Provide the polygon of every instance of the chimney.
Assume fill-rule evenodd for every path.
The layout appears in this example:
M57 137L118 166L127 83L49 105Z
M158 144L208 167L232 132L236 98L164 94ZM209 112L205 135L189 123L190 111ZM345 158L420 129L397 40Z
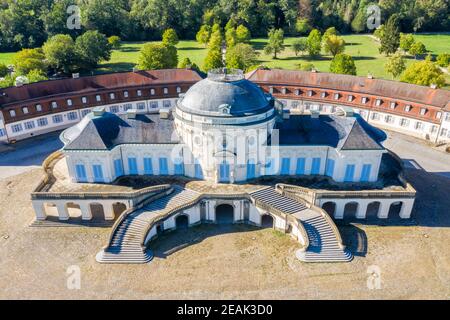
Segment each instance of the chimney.
M76 79L80 77L80 74L78 73L73 73L72 76L73 79Z
M431 85L430 83L430 88L433 89L437 89L437 84L433 83Z
M374 79L374 76L370 73L368 73L367 78L370 79Z
M127 115L127 119L136 119L137 111L136 109L128 109L126 115Z

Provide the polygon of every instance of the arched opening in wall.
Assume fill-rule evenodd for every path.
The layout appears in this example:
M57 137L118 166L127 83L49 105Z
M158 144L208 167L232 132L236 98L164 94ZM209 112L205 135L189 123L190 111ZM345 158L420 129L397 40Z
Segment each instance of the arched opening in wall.
M366 219L371 220L377 219L378 217L379 209L380 211L381 203L378 201L374 202L372 202L368 204L366 214Z
M177 229L187 229L189 226L189 219L187 215L183 214L177 216L175 220L176 228Z
M358 203L356 202L350 202L346 204L344 208L344 220L352 220L356 218L356 216L358 208Z
M232 224L234 221L234 209L232 205L226 204L222 204L216 207L216 223L221 224Z
M261 217L261 227L264 228L273 228L274 226L274 220L272 216L267 214Z
M57 208L56 204L52 203L44 203L43 205L43 209L47 216L47 220L58 220L59 218L58 208Z
M127 206L123 203L118 202L113 204L113 210L114 218L119 217L126 209L127 211Z
M163 234L164 230L164 225L161 223L157 225L156 228L157 234L158 236L162 234Z
M400 218L400 214L403 204L403 202L399 201L391 204L389 209L388 218L394 219L396 218Z
M322 205L322 209L324 210L332 217L334 216L336 209L336 203L334 202L327 202Z
M67 211L69 215L70 219L80 219L82 218L82 214L81 209L79 205L74 203L67 203L66 205Z
M92 216L92 220L103 221L105 221L105 214L103 205L99 203L91 203L90 206Z

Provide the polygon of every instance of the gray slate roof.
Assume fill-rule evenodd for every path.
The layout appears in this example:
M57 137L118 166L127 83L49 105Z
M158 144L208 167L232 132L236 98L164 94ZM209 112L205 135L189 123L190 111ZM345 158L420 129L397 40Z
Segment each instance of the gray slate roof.
M161 119L159 114L138 114L135 119L128 119L126 115L118 115L106 112L103 116L94 116L93 113L88 114L82 121L75 126L68 129L62 133L61 138L65 144L64 150L109 150L118 145L123 144L170 144L179 143L179 139L175 132L175 128L173 119Z
M275 128L279 130L279 145L327 145L342 150L380 150L384 149L379 143L387 138L382 131L371 126L358 115L354 117L344 117L332 115L322 115L317 118L313 118L308 115L291 115L290 118L278 123Z

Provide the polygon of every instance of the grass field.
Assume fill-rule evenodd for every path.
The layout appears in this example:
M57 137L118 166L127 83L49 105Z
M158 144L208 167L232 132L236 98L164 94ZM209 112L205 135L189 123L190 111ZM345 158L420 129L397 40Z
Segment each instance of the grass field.
M347 44L345 52L353 57L356 63L358 75L365 76L370 73L376 77L391 79L391 76L385 72L384 65L387 59L384 55L380 55L378 51L378 44L373 38L368 35L345 35L344 38ZM322 56L316 59L310 59L306 56L300 56L296 57L291 46L295 38L285 38L286 49L280 54L278 59L274 60L271 56L264 55L263 49L268 39L261 38L259 39L254 39L250 42L260 54L259 59L259 63L271 67L275 67L287 69L296 69L299 62L312 62L319 71L328 72L331 59L331 56ZM138 60L139 52L145 42L129 42L123 44L122 48L113 52L110 61L102 64L95 72L99 73L125 71L131 70ZM450 52L450 34L421 34L415 36L417 40L423 42L431 54L435 55L445 52ZM201 67L207 51L204 47L193 40L182 41L177 45L179 57L179 61L186 57ZM13 53L0 53L0 61L7 64L11 62ZM407 63L410 64L414 61L414 57L407 57ZM450 75L446 74L448 89L450 84Z

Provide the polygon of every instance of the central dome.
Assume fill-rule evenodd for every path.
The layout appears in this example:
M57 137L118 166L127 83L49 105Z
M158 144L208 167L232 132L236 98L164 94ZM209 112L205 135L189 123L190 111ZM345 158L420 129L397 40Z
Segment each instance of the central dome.
M241 70L233 70L221 69L219 70L214 70L208 73L208 78L202 80L191 87L180 101L178 106L184 111L200 115L223 116L243 116L261 113L268 110L271 106L271 101L257 85L245 79Z

